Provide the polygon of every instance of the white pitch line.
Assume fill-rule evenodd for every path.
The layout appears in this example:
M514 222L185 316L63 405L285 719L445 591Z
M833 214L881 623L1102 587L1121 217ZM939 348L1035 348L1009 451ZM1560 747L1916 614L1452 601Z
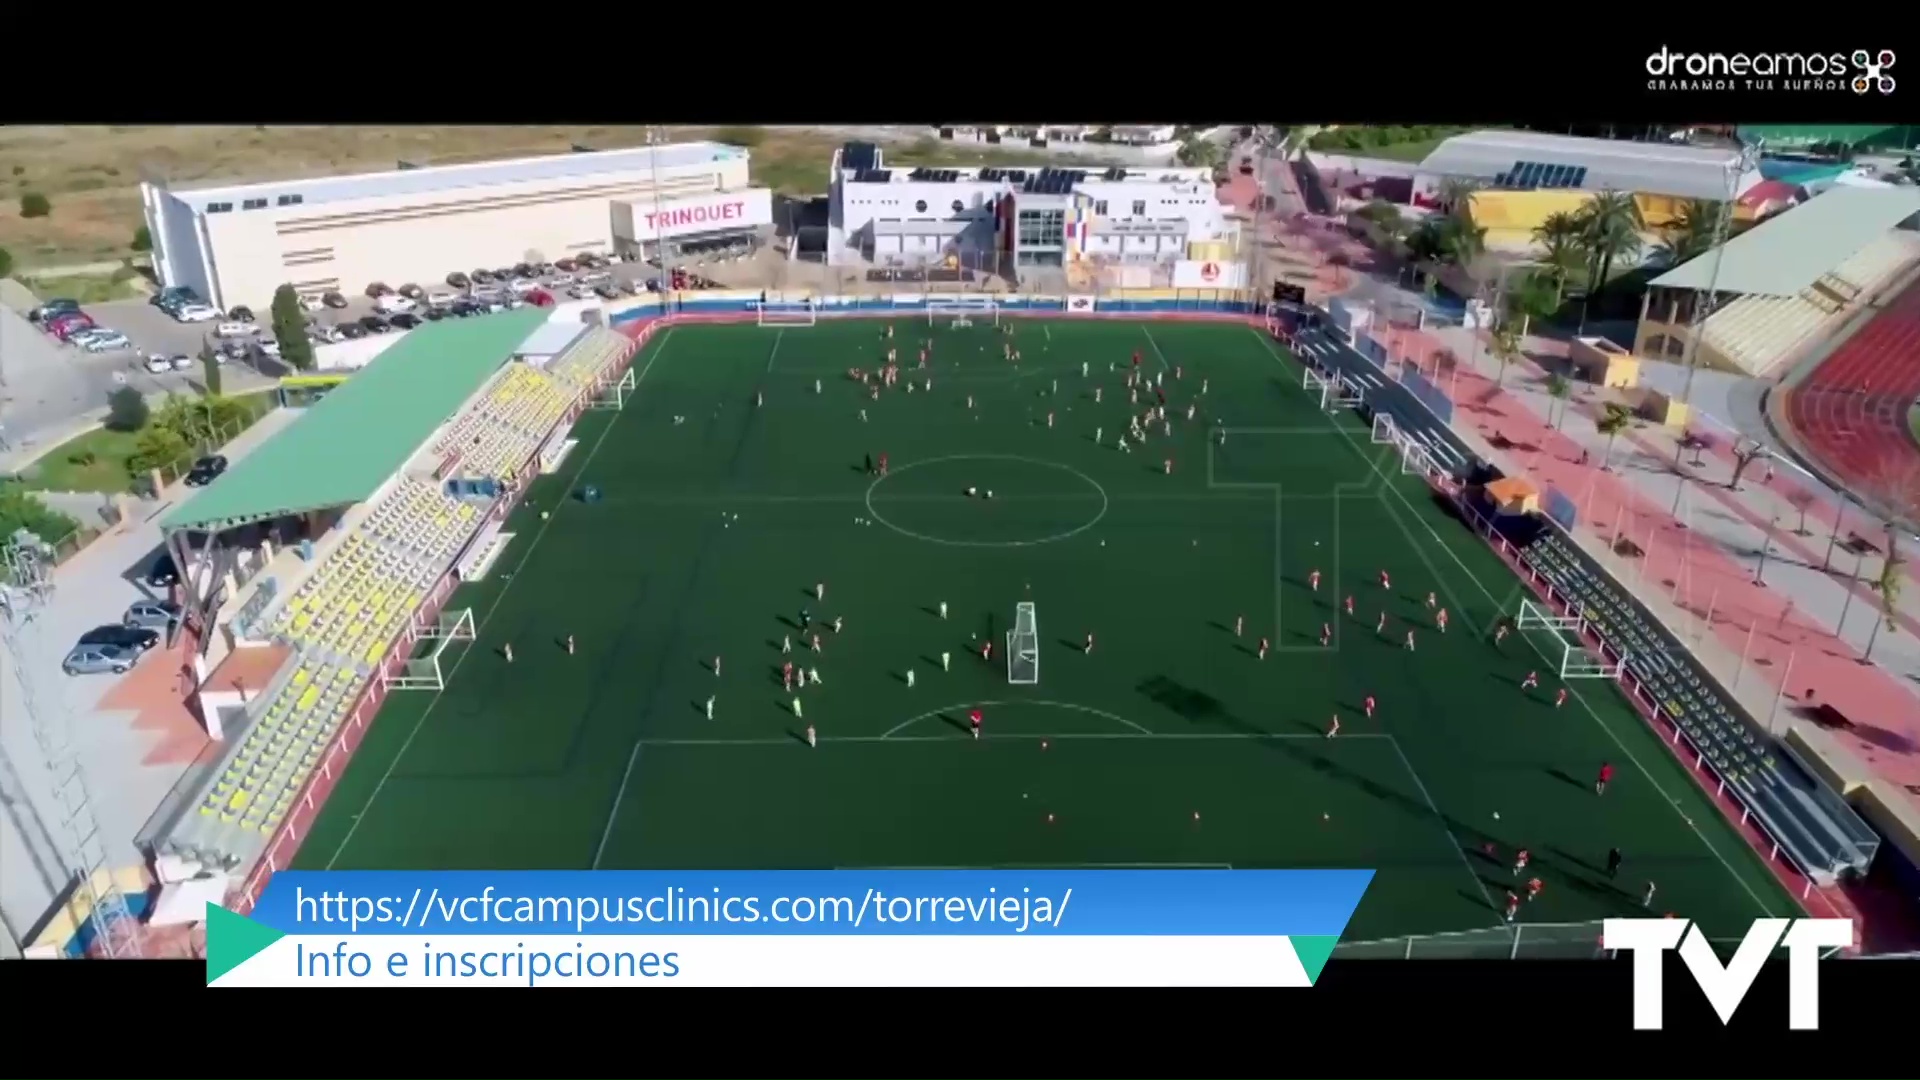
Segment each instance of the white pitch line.
M1447 821L1411 760L1400 745L1397 739L1389 739L1390 743L1436 820L1441 826L1462 865L1491 910L1499 910L1485 884L1474 868L1451 825Z
M980 741L1259 741L1326 740L1325 734L1306 732L1272 733L1240 732L1189 733L1122 732L1094 733L1017 733L983 734ZM646 745L662 747L681 746L696 747L800 745L793 736L742 738L648 738L640 740ZM869 735L817 738L821 744L896 744L942 742L974 742L970 735L957 733L940 735ZM1333 741L1368 740L1392 740L1391 733L1363 733L1341 734ZM972 703L981 706L1007 703Z
M1150 330L1149 325L1145 320L1139 324L1154 351L1163 370L1171 370L1172 366L1167 359Z
M1002 706L1012 704L1038 705L1080 712L1101 717L1129 727L1141 735L1151 735L1156 734L1142 725L1117 715L1098 709L1073 703L1033 699L1027 699L1021 702L993 701L972 701L936 708L897 724L877 738L888 738L915 724L949 711Z
M414 725L367 798L327 865L331 870L347 847L427 721L447 695L440 693L433 698ZM475 625L475 641L452 662L442 683L451 683L466 659L476 652L480 633L504 601L506 596L521 575L516 574L507 579L500 592ZM567 498L541 524L528 545L519 565L525 564L560 513L577 501ZM617 417L608 423L574 473L575 477L583 475L603 446L608 436L617 425ZM636 391L659 357L664 354L676 328L670 327L634 381Z
M646 743L644 740L637 740L632 751L607 819L590 868L596 870L600 867L606 847L611 837L618 814L636 767Z
M769 353L766 370L769 374L773 372L777 355L784 337L784 328L777 332Z

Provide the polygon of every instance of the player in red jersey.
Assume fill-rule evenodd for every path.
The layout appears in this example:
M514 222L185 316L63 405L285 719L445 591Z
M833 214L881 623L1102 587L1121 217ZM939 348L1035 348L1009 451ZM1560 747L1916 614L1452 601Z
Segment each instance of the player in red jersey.
M1509 890L1506 895L1505 920L1512 923L1517 916L1521 901L1518 895Z
M1529 879L1526 883L1527 894L1525 899L1529 902L1537 898L1544 886L1543 881L1536 876Z
M1595 786L1596 795L1603 795L1614 774L1614 767L1609 763L1603 763L1598 773Z
M970 728L973 738L978 739L981 734L983 723L983 712L977 708L969 711L969 720Z
M1321 578L1321 572L1315 568L1308 574L1308 579L1311 590L1317 592L1320 586Z
M1556 708L1563 707L1568 697L1568 690L1563 687L1556 690L1555 705Z
M1140 350L1135 350L1132 354L1131 362L1133 368L1138 369L1141 365L1142 356Z
M1374 716L1377 703L1374 695L1367 695L1363 701L1363 708L1366 716L1370 719Z
M983 643L982 650L982 656L984 661L991 662L993 649L993 644L991 639Z
M1523 690L1530 690L1538 687L1538 678L1537 671L1530 670L1523 680L1521 686Z
M1382 568L1379 575L1380 586L1384 589L1391 589L1391 585L1389 573Z
M1516 877L1527 868L1530 861L1530 850L1521 847L1516 853L1512 872Z
M1355 602L1353 597L1350 593L1345 599L1345 612L1350 617L1354 615Z

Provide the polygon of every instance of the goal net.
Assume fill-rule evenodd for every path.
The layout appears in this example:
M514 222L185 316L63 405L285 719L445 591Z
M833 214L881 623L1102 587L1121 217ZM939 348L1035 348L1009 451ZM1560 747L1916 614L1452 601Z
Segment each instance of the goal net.
M1583 637L1586 627L1584 618L1573 615L1557 615L1551 609L1529 600L1522 600L1514 624L1525 639L1553 665L1562 679L1619 678L1624 671L1625 657L1609 664L1604 655L1596 657L1588 651Z
M760 326L788 327L793 326L812 326L816 324L817 311L811 300L791 301L769 299L760 303L757 308L757 321Z
M456 642L472 642L476 637L475 623L471 608L452 612L442 611L431 624L418 628L410 645L412 652L398 673L383 676L386 685L393 690L444 690L446 671L443 662L447 652Z
M1332 407L1334 388L1333 382L1328 379L1314 368L1309 366L1304 370L1303 389L1317 398L1321 408L1326 411Z
M976 299L931 301L927 305L930 326L938 326L944 318L952 328L958 329L971 327L975 318L980 318L994 325L999 325L999 305L990 297L981 297Z
M1035 685L1039 682L1038 671L1038 642L1035 606L1032 602L1019 602L1016 608L1014 627L1007 636L1008 682L1015 685Z

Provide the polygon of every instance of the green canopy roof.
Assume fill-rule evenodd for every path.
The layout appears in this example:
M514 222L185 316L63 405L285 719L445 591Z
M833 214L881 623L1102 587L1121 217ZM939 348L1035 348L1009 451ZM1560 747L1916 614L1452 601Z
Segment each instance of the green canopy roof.
M548 314L541 309L526 309L477 318L429 323L410 332L214 482L161 518L162 530L219 526L361 502L372 495L507 361Z

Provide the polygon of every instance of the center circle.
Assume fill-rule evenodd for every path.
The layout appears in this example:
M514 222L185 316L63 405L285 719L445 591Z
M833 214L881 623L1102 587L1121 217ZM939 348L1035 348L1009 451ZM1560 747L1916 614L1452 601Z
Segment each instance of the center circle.
M904 464L875 479L866 491L865 506L872 520L904 536L929 543L955 547L1012 548L1035 546L1069 539L1096 526L1109 511L1109 498L1103 487L1084 472L1064 464L1015 455L965 454L933 458Z

